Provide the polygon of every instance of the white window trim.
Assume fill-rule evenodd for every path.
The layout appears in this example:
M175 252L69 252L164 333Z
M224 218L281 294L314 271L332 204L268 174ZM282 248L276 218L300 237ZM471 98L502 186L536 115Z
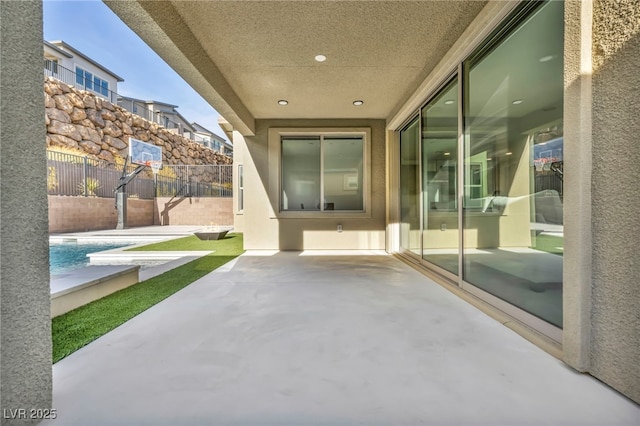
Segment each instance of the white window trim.
M270 202L270 218L313 219L359 218L372 218L371 195L371 128L345 128L270 128L268 134L269 186L268 190ZM280 211L281 201L281 160L281 140L282 136L363 136L363 183L364 211L342 211L338 210L322 211Z

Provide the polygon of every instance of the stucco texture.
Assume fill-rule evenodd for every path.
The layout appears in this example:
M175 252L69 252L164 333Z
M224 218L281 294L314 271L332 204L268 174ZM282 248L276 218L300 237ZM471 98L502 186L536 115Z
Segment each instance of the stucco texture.
M49 282L46 169L42 54L42 6L40 1L1 1L0 6L1 52L0 167L1 220L0 229L1 355L0 367L1 379L2 425L39 423L40 419L31 417L30 409L51 409L52 387Z
M640 200L638 193L640 182L640 79L638 68L640 61L640 2L633 0L607 0L594 2L593 35L594 56L593 89L593 162L592 177L593 251L591 373L633 399L640 404L640 288L640 260L638 256L638 244L640 240Z

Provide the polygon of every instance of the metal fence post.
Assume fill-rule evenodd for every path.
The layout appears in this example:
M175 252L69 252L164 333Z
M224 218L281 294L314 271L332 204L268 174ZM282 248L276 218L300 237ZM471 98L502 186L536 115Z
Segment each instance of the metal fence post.
M83 170L84 193L84 197L88 197L88 184L87 180L88 170L88 157L84 155L83 161L84 165Z

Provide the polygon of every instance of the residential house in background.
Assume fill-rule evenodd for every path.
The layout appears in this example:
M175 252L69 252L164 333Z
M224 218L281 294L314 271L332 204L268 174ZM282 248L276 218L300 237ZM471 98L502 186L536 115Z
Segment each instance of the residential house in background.
M191 139L227 156L233 156L233 146L222 137L207 129L203 126L193 121L191 125L193 132L191 135Z
M118 81L123 83L124 79L97 62L80 52L64 41L59 40L57 41L44 41L45 75L53 77L70 84L72 84L78 89L91 91L115 104L117 100Z
M138 115L149 121L157 123L169 130L186 137L193 132L193 128L187 119L182 116L177 110L178 106L171 104L154 100L143 100L125 96L118 95L118 105L133 113Z
M158 123L166 129L195 141L213 150L228 156L232 156L233 149L232 144L199 124L189 121L176 110L179 106L155 100L143 100L117 94L117 84L124 81L124 79L63 41L44 41L44 75L55 78L82 90L88 90L133 113L151 122Z

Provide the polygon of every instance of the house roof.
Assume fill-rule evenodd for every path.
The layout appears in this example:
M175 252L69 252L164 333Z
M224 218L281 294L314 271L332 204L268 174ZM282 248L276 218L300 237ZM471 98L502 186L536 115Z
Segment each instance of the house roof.
M71 52L76 56L82 57L85 60L106 72L117 79L117 81L122 82L125 80L101 64L95 61L73 47L67 43L61 40L55 40L47 43L45 40L45 43L51 46L56 46L59 51L63 51L67 50Z
M120 98L129 100L146 104L158 104L175 108L178 108L178 105L171 104L164 102L153 100L145 100L131 97L122 95L119 95Z
M46 46L52 49L58 53L68 58L73 58L73 55L61 49L57 46L45 40L44 43Z
M210 134L218 139L222 142L227 143L225 144L232 145L222 137L204 127L196 122L192 122L191 124L194 128L197 131Z
M320 119L349 118L388 119L394 116L441 60L487 3L481 0L437 1L276 1L250 2L188 2L173 0L161 2L103 0L110 8L193 87L237 130L244 134L255 134L255 119ZM326 55L326 61L318 62L313 58L319 54ZM365 101L361 107L353 106L355 100ZM288 101L288 106L277 105L282 98Z

